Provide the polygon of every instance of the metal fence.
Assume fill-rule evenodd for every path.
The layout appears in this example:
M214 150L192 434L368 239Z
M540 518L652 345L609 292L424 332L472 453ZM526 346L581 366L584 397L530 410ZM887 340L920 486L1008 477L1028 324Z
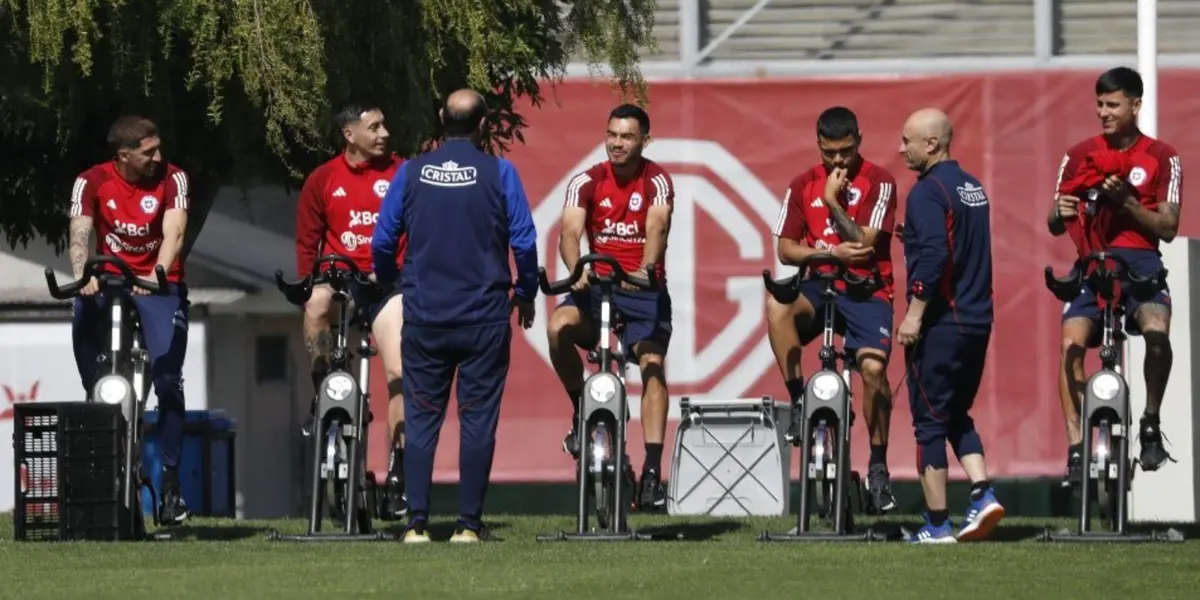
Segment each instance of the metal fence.
M1096 68L1137 62L1138 0L659 0L654 28L659 50L643 52L643 72L657 78L987 71L1001 69ZM1200 0L1157 0L1159 66L1200 68ZM586 65L572 64L569 74L587 74Z

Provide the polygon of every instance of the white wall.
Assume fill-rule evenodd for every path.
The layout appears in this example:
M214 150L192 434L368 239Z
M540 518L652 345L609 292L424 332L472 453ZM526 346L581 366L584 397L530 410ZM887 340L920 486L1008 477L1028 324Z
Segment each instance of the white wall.
M0 440L7 441L0 444L0 512L12 510L14 501L14 449L11 443L13 431L12 406L17 401L52 402L84 401L85 397L73 356L70 322L50 321L0 323ZM188 355L183 370L187 410L203 410L207 407L208 387L207 324L201 320L193 320L189 325ZM152 390L148 408L157 408L157 399Z
M210 317L209 376L210 408L226 410L237 423L236 452L236 513L239 518L274 518L305 515L307 506L303 452L304 448L300 428L307 416L311 386L301 331L301 320L298 314L281 317L258 317L239 315L215 315ZM288 350L286 374L284 380L259 382L256 376L256 348L259 336L281 335L286 337Z

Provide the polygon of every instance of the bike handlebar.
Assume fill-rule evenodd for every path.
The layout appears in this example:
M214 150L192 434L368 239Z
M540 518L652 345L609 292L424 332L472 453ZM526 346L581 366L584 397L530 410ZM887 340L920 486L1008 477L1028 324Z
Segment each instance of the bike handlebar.
M612 274L605 276L597 275L594 271L588 273L589 281L597 285L616 285L622 283L628 283L643 291L652 291L660 288L656 270L652 268L648 270L646 278L635 277L625 272L617 260L613 256L602 254L588 254L579 259L570 275L563 279L550 283L545 268L539 268L539 283L544 294L551 295L558 295L566 293L583 277L586 267L595 264L607 264L612 270Z
M770 270L763 269L762 275L765 287L774 299L782 304L791 304L799 297L801 285L807 281L843 281L846 285L846 294L853 298L868 298L883 286L882 276L877 267L873 267L871 274L866 276L859 276L850 271L845 262L830 253L815 253L801 260L797 265L798 269L797 273L789 277L777 280L773 278ZM833 267L832 271L817 271L821 267ZM816 271L812 276L806 277L806 271Z
M365 290L377 290L379 283L371 281L358 267L354 260L344 255L331 254L320 257L314 262L312 273L300 279L292 281L285 280L282 270L276 270L275 276L277 287L292 304L303 305L311 296L313 286L327 284L341 292L349 280L358 284ZM370 304L364 300L363 304Z
M45 276L51 297L61 300L73 298L94 278L99 280L101 287L111 289L129 289L140 288L152 294L165 295L169 292L169 285L164 268L160 265L156 265L154 273L157 282L146 281L134 274L130 266L122 259L112 256L93 256L85 262L81 279L59 287L53 268L45 268ZM114 265L121 273L115 274L103 270L104 265Z
M1128 263L1123 257L1107 252L1095 252L1077 260L1068 274L1062 277L1056 277L1051 266L1045 267L1045 282L1048 289L1061 301L1070 302L1080 295L1085 281L1106 299L1113 295L1113 283L1125 281L1131 283L1131 294L1140 299L1149 299L1166 287L1167 269L1163 268L1148 277L1140 277L1134 274ZM1109 268L1108 263L1109 259L1116 264L1116 268Z

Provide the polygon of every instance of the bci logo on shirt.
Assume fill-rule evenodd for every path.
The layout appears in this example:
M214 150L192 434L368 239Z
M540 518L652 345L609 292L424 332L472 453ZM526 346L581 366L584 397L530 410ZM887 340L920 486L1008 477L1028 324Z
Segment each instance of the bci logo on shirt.
M349 211L350 219L349 227L353 227L366 225L371 226L375 225L378 219L378 213L370 211L356 211L352 210Z
M472 166L460 166L451 160L440 165L425 165L420 171L420 182L442 187L461 187L475 185L477 177L477 169Z
M150 229L149 225L139 226L133 223L126 223L119 220L114 220L114 230L117 232L128 236L143 237L150 235Z

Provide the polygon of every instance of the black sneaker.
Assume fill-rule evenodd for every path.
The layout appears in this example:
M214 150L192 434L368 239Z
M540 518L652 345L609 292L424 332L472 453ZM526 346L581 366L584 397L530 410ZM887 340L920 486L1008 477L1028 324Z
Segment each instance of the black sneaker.
M896 500L890 488L890 474L885 464L874 464L869 466L868 475L868 490L872 505L880 514L896 509Z
M159 523L163 526L175 526L183 524L189 516L189 513L178 486L170 486L163 489L159 512Z
M1083 474L1083 465L1082 444L1074 444L1069 447L1067 457L1067 470L1066 475L1060 485L1064 488L1076 487L1081 485Z
M639 487L638 500L638 510L645 512L662 512L666 507L666 493L665 488L657 471L653 469L643 471Z
M408 509L407 500L404 488L404 479L398 474L389 474L385 484L384 499L380 516L384 520L389 521L398 520L407 514Z
M301 432L304 437L310 437L313 431L315 422L315 401L310 404L307 420L302 425Z
M1141 448L1139 462L1143 471L1150 472L1158 470L1167 460L1175 461L1166 451L1163 444L1164 437L1161 431L1158 416L1151 417L1147 415L1143 415L1140 421L1139 439Z
M189 513L181 493L180 488L177 469L169 468L163 468L161 476L161 494L158 512L160 526L170 526L182 524L188 518Z
M578 460L580 453L580 443L578 434L574 423L563 441L563 450L577 460Z

